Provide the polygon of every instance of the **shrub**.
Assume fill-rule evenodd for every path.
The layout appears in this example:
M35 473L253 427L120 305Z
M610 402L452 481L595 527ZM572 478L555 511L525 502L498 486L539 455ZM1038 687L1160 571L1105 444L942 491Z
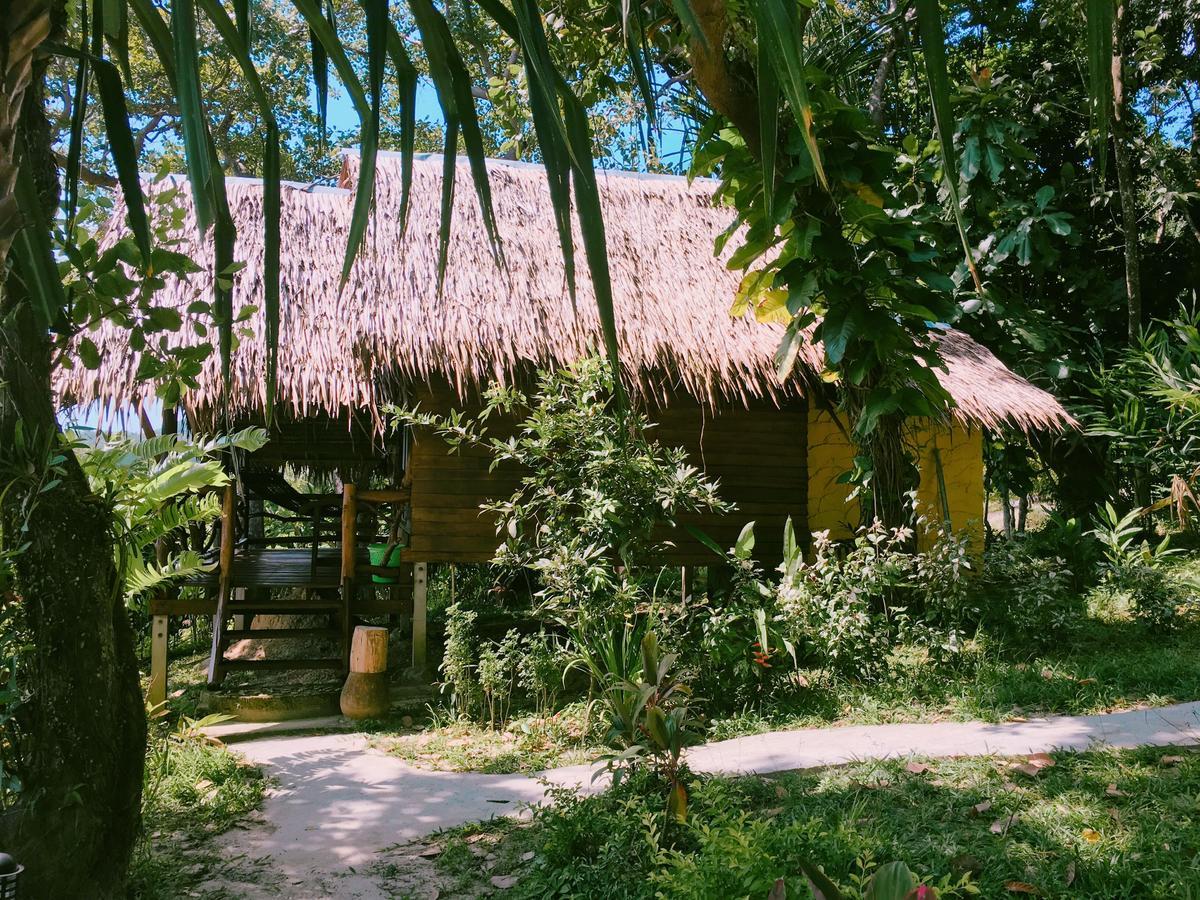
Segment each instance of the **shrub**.
M1086 597L1075 587L1073 574L1062 557L1043 557L1036 554L1026 540L1013 539L997 542L985 552L982 583L983 593L987 598L982 623L989 631L1010 644L1030 644L1036 647L1046 647L1066 636L1081 624L1086 613Z
M1161 568L1164 561L1178 552L1169 547L1169 536L1153 547L1143 536L1143 527L1139 523L1144 511L1136 509L1121 518L1111 503L1107 503L1099 515L1096 526L1091 533L1099 541L1104 553L1104 584L1111 593L1126 595L1134 618L1149 626L1160 629L1173 626L1176 622L1182 593Z
M446 609L446 641L440 669L443 675L443 691L449 691L451 706L457 715L463 718L471 718L481 706L482 698L474 670L477 639L475 627L478 613L456 602Z
M812 561L807 563L790 532L785 535L786 553L778 590L779 617L797 648L803 645L821 664L843 674L874 678L886 673L891 649L900 641L909 640L924 644L939 657L958 651L964 633L976 625L979 611L969 598L973 595L966 577L971 568L966 538L928 527L922 518L917 527L925 528L927 551L912 551L913 529L889 529L877 520L858 530L849 546L838 546L825 531L813 534Z
M523 642L523 653L517 665L517 677L519 685L533 704L536 713L544 716L550 714L554 709L566 662L564 655L550 636L543 630L535 635L528 635Z
M684 449L667 448L648 438L649 420L634 410L619 416L612 411L613 381L609 365L597 358L588 358L560 371L542 374L532 397L512 388L491 387L481 414L472 417L456 412L444 417L394 409L398 421L431 428L454 449L469 445L485 449L497 465L508 463L525 473L512 497L483 505L498 523L497 535L504 539L494 562L534 572L539 577L542 609L564 618L604 618L628 614L646 596L660 548L652 536L657 526L672 524L677 514L724 510L713 483L687 462ZM520 418L516 435L492 433L491 420Z

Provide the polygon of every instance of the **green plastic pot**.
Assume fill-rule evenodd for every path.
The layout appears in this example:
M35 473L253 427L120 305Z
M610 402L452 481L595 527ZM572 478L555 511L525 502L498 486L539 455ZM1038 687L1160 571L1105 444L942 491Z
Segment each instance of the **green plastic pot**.
M372 566L381 566L391 568L398 568L401 563L401 552L404 548L403 544L391 545L392 549L390 555L387 554L389 544L377 543L368 545L370 562ZM372 576L373 583L384 584L394 584L398 582L398 577L380 575L376 574Z

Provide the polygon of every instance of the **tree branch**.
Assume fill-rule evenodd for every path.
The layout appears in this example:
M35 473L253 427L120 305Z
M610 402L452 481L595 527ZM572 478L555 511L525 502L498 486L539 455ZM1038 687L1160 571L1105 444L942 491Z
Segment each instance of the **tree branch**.
M725 0L692 0L691 6L704 37L693 35L689 38L688 51L695 82L714 110L728 118L740 132L752 154L758 156L760 152L758 106L757 97L729 70L725 50L725 40L729 27Z

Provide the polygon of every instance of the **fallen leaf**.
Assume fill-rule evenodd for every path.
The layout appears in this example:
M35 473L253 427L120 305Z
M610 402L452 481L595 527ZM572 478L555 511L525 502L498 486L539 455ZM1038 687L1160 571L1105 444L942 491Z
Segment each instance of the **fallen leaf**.
M534 859L536 855L535 851L528 851L523 853L520 858L522 862L528 862Z
M764 815L768 818L773 818L777 816L783 812L783 807L777 807L765 810Z
M1035 777L1040 773L1041 769L1031 763L1025 762L1027 763L1016 763L1012 764L1011 768L1016 771L1031 777Z
M1078 685L1083 686L1092 685L1097 683L1097 679L1092 677L1085 678L1076 680Z
M1096 843L1102 841L1102 835L1097 831L1090 828L1083 829L1082 835L1085 841L1089 843Z
M1160 760L1160 764L1164 766L1174 766L1184 762L1184 757L1175 755L1163 755Z
M423 858L434 858L442 854L444 848L439 844L433 844L423 849L418 855Z
M1114 807L1110 807L1106 810L1109 816L1115 823L1120 823L1120 815L1118 810Z
M1076 878L1076 865L1074 859L1068 863L1066 872L1065 883L1069 888L1074 882Z
M992 807L992 802L989 800L985 800L971 807L970 811L970 815L975 816L981 815L989 811Z
M1048 753L1036 753L1028 756L1028 761L1039 769L1052 767L1056 764L1054 760Z
M919 775L931 771L931 766L923 763L915 762L910 762L905 767L908 772L915 775Z
M1010 892L1031 895L1038 895L1042 892L1035 886L1026 882L1014 881L1009 881L1005 883L1005 888Z
M1105 792L1108 797L1122 797L1127 796L1126 793L1120 790L1115 783L1110 783L1106 788Z
M490 880L492 885L498 889L504 890L513 887L518 881L518 877L514 875L505 875L501 876L492 876Z
M1050 680L1054 678L1055 674L1053 670L1049 668L1043 668L1041 671L1041 676L1043 679Z
M1006 817L998 819L992 823L989 830L994 834L999 835L1004 835L1012 826L1017 820L1017 815L1014 813Z

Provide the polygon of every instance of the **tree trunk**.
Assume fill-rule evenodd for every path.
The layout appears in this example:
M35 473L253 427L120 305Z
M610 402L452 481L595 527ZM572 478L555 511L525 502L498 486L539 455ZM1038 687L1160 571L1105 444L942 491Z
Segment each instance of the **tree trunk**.
M1132 138L1125 86L1123 59L1127 21L1127 3L1123 0L1116 5L1112 70L1113 92L1113 142L1125 253L1125 270L1128 340L1131 345L1139 338L1142 321L1142 304L1137 201L1131 161Z
M113 556L110 509L93 494L72 453L63 453L50 384L50 337L36 325L19 280L10 277L3 286L4 308L12 310L0 320L0 483L8 488L1 508L4 546L9 549L29 542L15 560L15 590L31 645L17 672L27 699L16 713L20 739L16 754L23 785L17 808L0 825L0 842L27 868L21 884L23 897L124 897L124 882L139 822L146 727L133 644ZM32 86L23 99L20 134L25 164L32 166L49 213L57 196L57 177L41 92L44 62L33 68ZM54 23L61 24L65 7L59 1L50 7Z
M871 504L862 508L863 525L876 518L891 529L911 524L911 510L908 505L907 495L917 488L919 476L905 442L903 431L905 420L901 415L889 415L878 418L874 431L864 439L862 450L870 458L871 466L870 486Z

